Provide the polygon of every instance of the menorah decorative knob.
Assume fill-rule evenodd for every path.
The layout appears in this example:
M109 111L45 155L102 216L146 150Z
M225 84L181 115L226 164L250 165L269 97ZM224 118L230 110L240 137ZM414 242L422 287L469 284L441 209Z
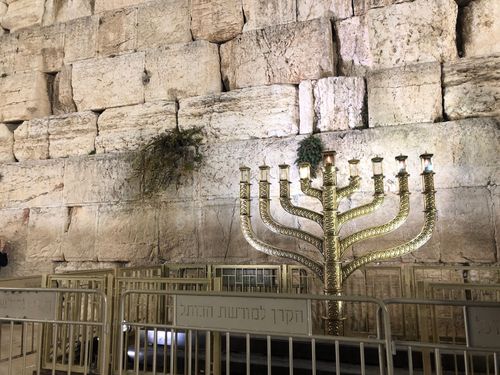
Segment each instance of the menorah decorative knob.
M285 164L279 166L280 192L280 202L283 209L290 214L314 221L322 228L323 236L319 237L306 231L282 225L273 218L270 208L270 168L264 165L260 167L259 195L259 209L262 220L271 231L307 242L315 247L321 255L323 262L319 263L313 259L297 252L279 248L259 240L252 229L250 210L250 168L241 166L240 195L240 212L241 226L245 239L257 250L270 255L291 259L306 266L323 281L325 294L342 296L345 280L357 269L371 262L381 261L403 256L420 248L430 239L434 230L437 213L435 205L434 174L432 162L432 154L425 153L420 156L422 163L422 177L424 200L424 224L419 234L405 243L388 249L371 251L348 262L343 261L346 250L360 241L384 235L400 227L406 220L410 212L408 178L406 162L407 157L403 155L397 156L399 170L396 176L398 178L400 203L397 215L387 223L362 230L340 239L340 230L344 224L359 217L373 213L384 201L382 158L376 157L372 159L373 169L374 197L371 202L348 210L344 212L339 212L339 204L341 200L350 196L360 188L359 160L349 160L350 177L348 186L338 187L335 163L335 151L325 151L323 155L323 188L312 188L310 164L306 163L299 164L299 172L301 191L306 195L317 199L322 203L323 212L318 212L294 205L291 201L290 194L289 166ZM344 318L342 301L333 301L327 304L327 333L334 335L342 335Z

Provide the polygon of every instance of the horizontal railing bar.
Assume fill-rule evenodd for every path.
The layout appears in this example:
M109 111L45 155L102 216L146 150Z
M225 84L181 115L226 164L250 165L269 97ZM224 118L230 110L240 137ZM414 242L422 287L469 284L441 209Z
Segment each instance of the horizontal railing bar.
M435 349L442 349L451 351L456 352L463 352L465 351L478 353L479 352L487 354L492 354L496 352L500 352L500 347L496 348L482 348L467 346L467 345L439 343L430 343L414 341L407 341L393 340L396 347L405 348L412 347L412 351L414 348Z
M439 300L437 299L433 300L425 299L393 298L382 300L384 304L389 305L398 304L421 305L455 306L464 307L500 307L500 302L484 302L480 301L456 300Z

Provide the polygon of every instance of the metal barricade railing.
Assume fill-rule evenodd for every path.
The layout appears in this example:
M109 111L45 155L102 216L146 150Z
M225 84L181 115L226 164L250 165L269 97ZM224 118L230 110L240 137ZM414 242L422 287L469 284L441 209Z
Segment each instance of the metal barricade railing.
M418 373L416 367L426 375L459 374L471 374L499 375L500 337L500 302L492 302L410 299L388 299L383 302L388 306L394 305L407 306L414 306L418 313L418 320L421 336L416 341L398 340L394 341L395 350L406 352L408 367L408 374ZM440 315L439 311L451 311L458 323L458 327L453 334L445 337L441 336L439 322L435 317Z
M370 371L392 375L391 333L386 306L379 300L366 297L336 297L309 295L279 295L240 293L213 293L130 290L123 293L120 300L120 319L122 326L119 348L119 365L118 374L204 374L269 373L284 366L291 375L294 370L312 374L335 369L338 375L348 367L349 373L366 374ZM345 337L329 336L317 333L312 316L316 301L324 303L332 300L340 300L346 303L371 303L377 306L379 313L377 321L377 337ZM146 299L153 297L161 301L168 313L161 323L155 320L127 319L126 314L130 299L142 297ZM357 357L350 365L348 358Z
M108 311L108 303L106 295L102 292L94 290L33 288L0 288L0 324L7 327L8 335L7 340L1 339L0 347L8 347L8 354L2 357L0 363L0 373L11 375L40 374L47 371L53 374L57 371L63 371L69 373L93 374L107 375L108 371L107 346L106 342L109 334ZM61 317L60 311L71 311L68 316Z

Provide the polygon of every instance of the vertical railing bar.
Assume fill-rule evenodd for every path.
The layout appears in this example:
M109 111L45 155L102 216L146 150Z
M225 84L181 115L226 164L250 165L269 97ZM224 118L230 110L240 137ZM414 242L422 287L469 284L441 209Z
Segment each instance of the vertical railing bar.
M52 341L53 347L52 369L52 375L55 375L56 360L57 354L57 340L58 328L57 324L54 323L53 326L53 337Z
M246 337L246 375L250 375L251 363L250 364L251 359L250 344L250 336L247 332Z
M435 351L435 359L436 371L436 375L442 375L441 360L440 353L440 349L436 348Z
M170 334L171 334L170 351L171 352L170 357L170 374L174 374L174 357L175 353L174 344L174 329L171 329Z
M272 370L271 345L271 338L268 334L267 336L267 374L270 375L271 375Z
M12 375L12 369L13 363L12 365L13 349L13 345L14 327L14 322L13 319L10 323L10 338L9 357L9 375Z
M290 335L289 340L289 375L293 375L293 339Z
M153 369L153 375L156 375L157 371L156 369L157 363L157 348L158 332L157 328L154 328L153 331L153 341L154 339L153 346L153 362L152 367L153 365L152 371ZM163 344L166 345L166 342Z
M187 358L188 362L187 367L188 371L188 375L191 375L192 373L192 331L190 328L187 333L188 333L187 338L188 344L187 351L188 349Z
M90 326L86 326L85 329L85 339L82 346L83 350L83 354L84 360L83 358L84 371L84 375L88 375L89 365L89 353L90 349L89 340L88 338L90 337L89 331L91 328Z
M195 351L194 369L194 373L197 375L199 373L198 368L199 350L199 331L195 331L194 339Z
M27 341L26 337L24 337L27 333L28 328L27 328L29 323L25 322L23 322L22 325L23 325L22 334L23 335L22 346L23 366L22 375L25 375L27 362L26 359L26 354L27 350L26 345L27 347Z
M364 343L362 342L361 341L359 345L360 347L360 359L361 371L361 375L365 375L366 374L365 369L365 360Z
M141 328L138 326L136 326L135 339L135 348L134 359L134 363L135 375L139 375L140 363L139 351L140 349L140 334ZM145 355L146 357L146 352Z
M312 375L316 375L316 340L313 338L311 341L311 351L312 369Z
M409 375L413 375L413 362L412 347L410 346L408 346L408 359L409 371Z
M469 375L469 366L470 366L468 358L468 354L466 350L463 353L464 357L464 361L465 375Z
M494 375L499 375L498 370L499 372L498 367L498 361L497 352L495 352L493 353L494 367Z
M335 357L336 371L336 375L340 374L340 358L339 341L337 340L335 340Z
M226 332L226 375L230 374L230 333L228 332Z
M69 327L69 345L68 364L68 369L67 371L68 375L72 375L71 374L73 359L73 342L74 330L74 326L71 324Z

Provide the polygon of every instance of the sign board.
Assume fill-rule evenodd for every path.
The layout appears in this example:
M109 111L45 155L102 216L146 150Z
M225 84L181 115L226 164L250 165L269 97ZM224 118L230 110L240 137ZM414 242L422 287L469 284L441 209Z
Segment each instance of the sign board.
M56 304L56 292L33 292L23 291L21 292L5 291L0 290L0 317L5 318L31 319L38 320L52 320L55 318Z
M469 346L477 348L500 348L500 306L484 307L475 306L477 307L466 307L467 332L468 344Z
M196 329L211 330L236 330L246 332L257 332L290 335L308 335L312 325L308 317L308 301L304 299L293 299L223 296L211 296L177 295L175 299L175 325Z

